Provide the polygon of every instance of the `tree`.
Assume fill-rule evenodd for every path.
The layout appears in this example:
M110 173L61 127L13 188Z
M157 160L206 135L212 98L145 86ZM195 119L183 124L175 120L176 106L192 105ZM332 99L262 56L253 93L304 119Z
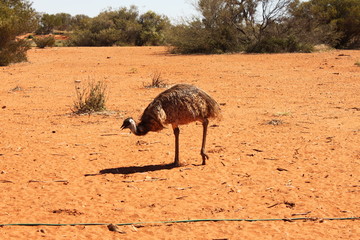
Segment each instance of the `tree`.
M144 45L161 45L165 43L165 31L169 28L170 24L170 23L169 19L165 16L161 16L151 11L149 11L140 16L140 17L138 21L140 23L141 27L140 33L137 40L136 44L141 46Z
M44 13L39 16L39 26L37 30L36 29L36 34L42 35L45 34L49 34L53 32L54 30L67 31L71 30L73 25L73 21L77 21L77 19L72 17L70 14L64 13L52 14L48 14Z
M360 47L360 0L311 0L307 2L300 2L297 0L292 7L290 12L292 16L292 22L300 26L308 34L318 36L322 43L327 43L338 48L343 48Z
M29 48L29 46L25 40L15 39L18 35L34 30L37 24L35 11L31 7L31 3L25 0L2 0L0 3L0 65L5 66L17 62L26 61L26 52Z
M56 26L56 30L65 31L70 31L72 26L73 18L70 14L66 13L59 13L55 15L58 20L58 25Z
M253 29L253 32L256 32L255 36L258 41L261 41L267 29L271 27L273 25L280 24L283 19L284 19L286 15L290 5L292 2L292 0L261 0L258 4L260 5L261 9L261 16L260 20L256 25L256 21L254 21L251 25ZM258 29L257 33L256 29Z
M249 18L251 24L247 24L248 32L244 31L248 37L250 34L250 42L247 46L246 51L249 52L265 53L288 52L308 52L312 51L313 45L306 40L309 35L305 35L299 34L303 29L292 22L289 19L291 8L296 5L297 0L257 0L257 12Z
M167 17L158 15L155 13L150 11L142 15L139 14L137 7L132 6L129 8L121 8L117 10L109 9L101 13L94 18L82 18L78 17L77 22L79 22L74 29L74 33L71 38L72 44L79 46L111 46L116 45L120 46L125 45L162 45L165 41L165 32L170 24L170 23Z
M172 28L169 40L174 47L173 51L180 53L219 53L239 51L247 40L245 35L241 32L244 18L244 11L243 5L239 6L239 1L223 0L199 0L196 7L199 12L202 16L197 18L192 19L192 21L176 26Z
M47 34L51 33L54 29L56 26L60 24L58 20L55 15L51 14L45 14L47 13L43 14L39 17L39 27L36 31L36 34L40 35Z
M135 6L131 6L129 9L125 8L121 8L118 10L114 10L110 9L103 12L94 18L88 19L82 25L75 29L74 33L71 37L71 41L73 45L82 46L101 46L124 45L134 45L138 37L141 27L141 26L138 22L138 18L139 14L137 9Z
M194 20L189 24L180 26L175 28L174 36L179 36L173 39L173 43L176 51L182 52L182 48L185 46L187 52L194 52L203 51L210 53L232 52L241 50L250 49L260 43L269 36L278 35L277 26L280 24L287 13L288 7L294 0L198 0L197 9L202 16ZM191 38L196 34L200 35L201 39L197 45ZM190 50L191 44L195 48ZM205 45L201 48L200 43ZM180 37L182 33L184 38Z
M85 29L89 24L91 19L89 16L81 14L77 14L79 15L75 15L72 19L71 26L71 30Z

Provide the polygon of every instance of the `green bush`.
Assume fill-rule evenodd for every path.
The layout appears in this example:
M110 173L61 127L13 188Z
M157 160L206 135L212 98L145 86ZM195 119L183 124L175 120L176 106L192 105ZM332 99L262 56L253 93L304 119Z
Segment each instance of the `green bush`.
M118 46L131 45L129 46L138 45L162 45L165 41L164 33L170 24L169 20L165 16L160 16L150 11L142 15L139 15L137 8L133 6L128 9L126 8L122 8L118 10L112 10L110 9L101 13L94 18L88 19L84 22L86 24L79 25L74 31L70 39L72 45L77 46Z
M26 52L30 47L27 41L23 40L17 39L17 36L27 32L35 29L36 23L35 11L31 8L31 4L27 1L15 0L10 1L0 1L0 66L6 66L12 63L22 62L27 60L26 56Z
M73 33L70 37L69 44L73 46L95 46L95 42L93 38L93 33L89 30L77 30L77 31Z
M223 26L219 28L204 28L203 24L200 20L192 21L189 25L181 25L173 27L168 35L167 41L173 46L172 51L173 53L190 54L200 53L203 54L218 54L230 52L236 52L242 49L239 43L238 35L234 31L234 29L228 26Z
M181 25L173 27L170 31L168 38L168 42L173 46L172 53L192 54L195 53L204 53L208 52L210 47L207 40L207 34L205 30L201 28L201 22L192 22L191 25Z
M6 66L12 63L16 63L20 62L27 61L26 51L30 49L30 44L25 40L13 40L15 41L10 41L5 45L0 48L0 66Z
M251 44L247 47L246 52L251 53L276 53L297 52L311 52L313 48L311 45L301 43L295 38L291 36L287 36L289 37L271 37L265 38L253 44Z
M55 38L52 36L48 36L44 37L37 37L33 38L33 40L35 43L37 47L42 48L49 47L53 47L55 44Z

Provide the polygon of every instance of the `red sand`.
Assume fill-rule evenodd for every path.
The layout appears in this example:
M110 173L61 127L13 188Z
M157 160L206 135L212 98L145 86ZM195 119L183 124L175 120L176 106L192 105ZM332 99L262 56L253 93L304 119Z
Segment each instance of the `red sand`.
M335 51L307 54L244 55L199 55L187 56L169 55L163 47L71 48L33 49L29 51L29 62L0 68L1 85L0 90L0 188L0 224L20 223L125 223L196 219L256 219L306 217L316 218L335 217L360 217L360 68L354 64L360 61L360 51ZM118 227L126 233L111 232L104 226L66 226L62 227L36 226L31 227L13 226L0 227L1 239L357 239L360 235L360 221L323 221L318 219L313 221L225 222L206 222L162 224L144 224L140 227L130 226ZM119 129L126 116L138 118L149 102L164 89L143 88L157 71L168 84L185 83L194 84L206 91L221 104L223 119L219 122L210 122L208 134L207 150L210 157L207 165L202 166L200 152L202 126L194 123L181 127L180 142L180 159L182 167L162 170L160 165L174 162L174 139L171 126L161 132L139 137ZM109 89L107 107L110 112L105 115L75 116L70 114L75 98L75 80L85 82L89 80L106 81ZM116 168L119 174L96 174L103 170ZM137 170L132 174L124 174L130 170Z

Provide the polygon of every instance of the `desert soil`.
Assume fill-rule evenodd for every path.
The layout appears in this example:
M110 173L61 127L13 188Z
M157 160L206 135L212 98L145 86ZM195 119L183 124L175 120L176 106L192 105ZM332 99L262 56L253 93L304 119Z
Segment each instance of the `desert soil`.
M244 54L180 56L168 54L165 47L112 47L108 48L67 48L33 49L28 52L29 62L0 67L0 188L0 225L18 223L71 224L75 226L0 226L0 239L358 239L360 235L360 221L354 219L360 215L360 67L356 65L360 60L360 51L334 51L306 54L278 54L248 55ZM176 168L169 167L174 155L174 138L171 126L158 133L152 132L140 138L125 130L120 130L123 119L132 115L136 120L150 101L165 88L145 88L157 72L167 84L187 83L196 85L206 91L220 103L222 110L222 120L210 122L206 149L210 158L205 166L201 165L200 153L202 126L198 122L180 127L180 160L183 166ZM107 113L88 115L73 115L71 110L76 99L75 87L90 81L104 81L107 85ZM162 223L168 221L206 219L284 219L288 218L308 218L308 220L282 221L218 221L175 223ZM80 223L130 224L118 227L119 232L109 231L106 225L94 226L75 225ZM353 220L329 220L323 218L353 218Z

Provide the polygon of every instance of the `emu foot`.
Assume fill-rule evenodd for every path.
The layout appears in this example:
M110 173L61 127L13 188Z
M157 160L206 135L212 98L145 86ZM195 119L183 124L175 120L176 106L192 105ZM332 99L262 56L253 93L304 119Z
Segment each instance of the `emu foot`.
M208 158L210 157L206 154L202 152L201 154L202 158L203 162L202 160L202 165L206 165L206 160L210 159Z
M181 166L179 160L175 160L173 164L174 167L180 167Z

